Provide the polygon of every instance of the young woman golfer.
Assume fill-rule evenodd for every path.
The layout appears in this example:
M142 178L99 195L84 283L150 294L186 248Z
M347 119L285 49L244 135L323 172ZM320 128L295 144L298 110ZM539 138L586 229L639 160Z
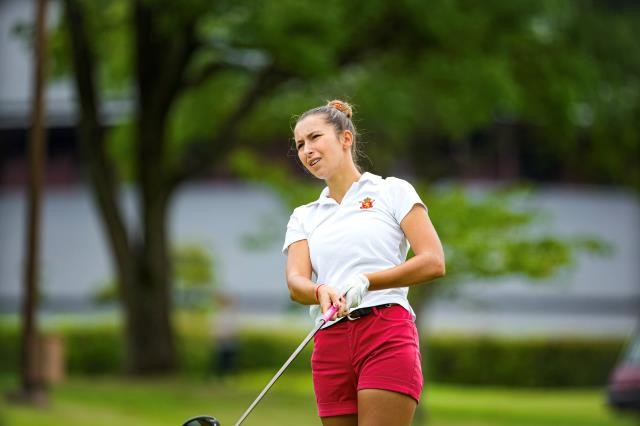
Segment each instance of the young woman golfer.
M423 203L410 183L393 177L383 178L360 170L355 161L357 132L352 122L352 109L348 103L336 100L301 114L294 127L294 138L299 160L312 175L325 181L326 186L317 200L294 209L288 224L283 251L287 255L286 278L292 299L302 304L318 306L323 312L333 305L340 307L338 313L315 335L312 359L313 380L319 415L324 426L410 425L423 385L415 315L407 299L408 287L443 276L445 272L443 249ZM409 245L416 255L406 261Z

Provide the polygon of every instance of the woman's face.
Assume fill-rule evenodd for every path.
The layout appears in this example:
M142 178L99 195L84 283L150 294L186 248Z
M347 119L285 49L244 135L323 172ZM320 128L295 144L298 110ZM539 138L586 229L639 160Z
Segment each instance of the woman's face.
M316 177L322 179L327 179L342 168L350 158L349 154L352 141L351 132L345 131L340 135L336 134L334 126L327 122L323 114L315 114L306 117L296 124L294 131L295 146L301 163Z

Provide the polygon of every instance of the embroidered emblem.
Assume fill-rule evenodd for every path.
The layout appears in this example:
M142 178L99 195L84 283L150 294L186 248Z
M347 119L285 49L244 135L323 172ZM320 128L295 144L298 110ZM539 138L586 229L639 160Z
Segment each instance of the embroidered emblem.
M361 201L361 204L360 209L369 209L373 207L373 202L376 200L369 198L371 197L367 197Z

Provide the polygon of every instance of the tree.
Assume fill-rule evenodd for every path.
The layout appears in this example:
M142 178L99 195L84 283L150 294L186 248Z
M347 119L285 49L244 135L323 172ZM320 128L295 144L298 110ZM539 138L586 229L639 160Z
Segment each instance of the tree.
M169 260L166 224L169 203L178 186L190 177L199 175L226 157L237 140L242 123L260 101L283 84L346 64L377 45L356 40L338 45L335 39L320 59L324 66L321 70L308 66L293 67L286 48L304 49L308 40L289 40L279 28L269 28L272 10L264 10L277 6L254 5L250 2L220 2L214 5L205 0L191 0L178 3L166 0L99 1L65 0L65 27L68 38L68 50L76 88L80 113L78 138L113 259L125 313L128 371L143 374L171 371L177 366L171 320L171 264ZM132 86L134 110L131 119L117 128L113 143L100 119L104 82ZM123 161L121 170L137 185L140 228L133 230L127 229L117 197L121 177L109 151L121 148L130 161ZM290 28L314 18L315 9L298 6L296 2L286 2ZM249 21L263 24L253 36L260 36L259 31L276 32L260 44L254 39L246 40L242 32ZM326 26L336 24L335 16L317 30L330 42L332 34ZM114 42L130 46L129 57L123 51L108 57L123 45L113 46ZM206 118L198 121L188 115L195 111L202 118L204 105ZM291 7L303 13L302 17L291 14ZM390 30L376 22L384 35ZM333 9L338 10L339 2L333 2ZM315 51L305 56L313 59ZM215 97L204 100L203 95Z
M39 0L36 5L34 48L34 87L29 148L29 182L27 226L25 249L24 287L22 313L21 354L21 389L17 398L21 401L32 403L42 403L47 399L45 379L42 374L42 365L43 357L40 337L37 322L40 270L39 266L40 244L40 220L42 185L46 154L46 130L44 120L45 104L44 100L47 48L46 21L47 13L47 0Z
M515 2L489 1L480 3L466 0L424 2L403 0L386 9L376 2L365 12L348 11L355 17L343 37L364 37L360 19L377 19L380 15L394 31L384 47L359 64L342 69L340 73L311 87L300 85L269 100L249 128L253 138L276 132L271 122L283 108L295 111L317 104L319 99L345 96L356 104L358 117L365 126L365 139L373 142L366 147L379 170L403 169L428 180L462 177L488 177L623 185L636 189L640 187L636 157L640 155L639 121L640 89L640 44L640 8L631 2L570 1L566 2L527 0Z
M286 149L282 140L288 137L287 118L324 98L345 97L356 100L369 137L377 142L369 149L379 171L391 171L400 164L413 164L413 171L428 178L440 177L442 168L436 155L429 159L434 141L445 140L464 166L470 162L472 133L489 129L499 120L529 124L546 136L579 134L565 110L587 86L607 81L589 70L604 67L599 57L589 61L582 47L569 44L566 28L576 28L582 2L524 1L519 2L419 1L369 0L365 9L357 3L331 0L318 3L287 0L275 2L184 0L64 0L66 41L57 57L67 58L74 77L80 109L79 140L112 255L125 312L129 372L146 373L170 371L176 364L171 318L171 267L166 222L172 196L184 181L214 170L229 172L228 156L239 146L261 151L260 160L271 161L271 152L281 153ZM127 179L135 185L138 195L139 227L126 226L117 198L120 183ZM108 95L132 98L132 114L107 130L99 109ZM613 19L624 21L624 15L612 13ZM594 42L578 37L590 47ZM604 118L607 124L620 117Z
M178 307L202 309L206 309L210 304L214 296L217 283L214 261L205 248L196 243L186 243L173 248L171 261L173 266L174 274L172 281L175 283L173 291L175 302ZM112 278L107 278L94 294L92 299L98 304L120 302L116 281Z
M415 174L431 180L444 177L488 175L504 179L560 180L571 179L576 182L624 185L636 189L640 188L637 159L640 155L640 80L640 44L640 7L624 1L600 2L595 1L559 2L548 1L488 2L453 1L424 3L423 7L406 8L401 16L402 27L414 27L410 41L400 46L413 53L387 57L351 92L359 99L373 99L363 105L369 132L378 136L375 141L396 139L396 150L390 152L384 144L374 152L374 158L385 159L388 167L395 161L390 154L403 158ZM395 125L389 125L388 114L395 116ZM393 111L379 106L394 104ZM382 79L386 76L394 76L391 82ZM481 170L494 165L496 170Z

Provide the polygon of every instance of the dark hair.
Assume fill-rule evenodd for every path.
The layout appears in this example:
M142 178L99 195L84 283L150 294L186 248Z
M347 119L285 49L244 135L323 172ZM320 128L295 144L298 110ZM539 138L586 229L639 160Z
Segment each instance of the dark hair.
M339 100L330 100L326 105L313 108L305 112L298 117L296 124L305 118L312 115L320 114L324 115L327 122L332 125L337 133L349 130L353 136L353 142L351 148L352 156L354 161L359 170L358 161L361 153L356 142L358 134L356 129L352 121L353 111L352 107L349 103Z

